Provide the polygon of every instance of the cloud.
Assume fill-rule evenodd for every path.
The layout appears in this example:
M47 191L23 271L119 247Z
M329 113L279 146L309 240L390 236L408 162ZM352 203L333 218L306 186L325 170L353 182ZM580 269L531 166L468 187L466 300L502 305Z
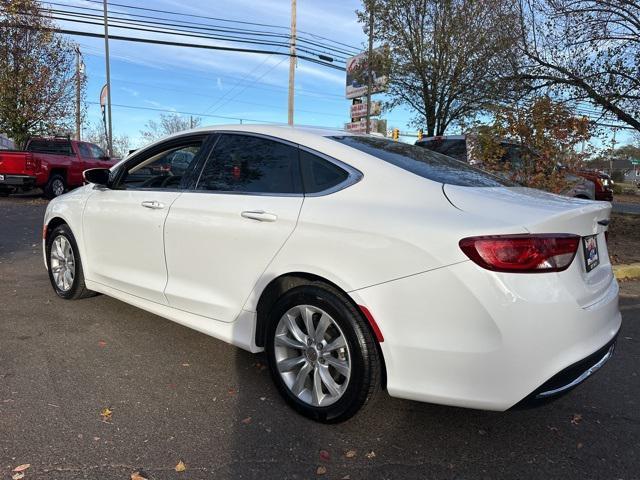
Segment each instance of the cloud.
M134 97L138 97L139 96L139 92L138 91L131 88L125 87L120 87L120 91L121 90L129 94Z

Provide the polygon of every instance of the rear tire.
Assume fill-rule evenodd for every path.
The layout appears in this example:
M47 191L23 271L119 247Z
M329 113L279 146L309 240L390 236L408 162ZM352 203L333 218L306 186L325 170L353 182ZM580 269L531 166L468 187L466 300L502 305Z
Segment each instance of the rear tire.
M47 199L52 199L61 195L66 191L66 185L65 180L63 176L59 174L52 174L44 188L44 194Z
M57 295L64 299L73 300L95 296L97 293L87 289L85 284L82 263L75 238L68 225L62 224L57 227L47 236L46 245L46 254L49 277L52 286Z
M276 303L269 314L265 348L272 377L280 393L288 404L304 416L323 423L337 423L347 420L355 414L375 396L381 385L381 362L377 344L363 315L356 308L342 293L328 285L319 282L311 285L300 286L287 291ZM336 345L345 345L341 349Z

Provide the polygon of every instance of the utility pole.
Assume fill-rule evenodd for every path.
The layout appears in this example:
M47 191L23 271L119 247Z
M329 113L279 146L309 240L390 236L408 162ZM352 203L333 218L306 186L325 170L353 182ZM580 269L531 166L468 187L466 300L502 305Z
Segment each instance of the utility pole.
M290 44L290 56L289 79L288 102L288 124L293 126L294 120L294 99L295 77L295 70L297 57L296 56L296 0L291 0L291 21Z
M609 175L612 176L613 174L613 156L615 151L616 139L616 134L617 130L618 129L614 128L613 129L612 150L610 155L609 164Z
M112 123L111 100L110 68L108 26L108 11L107 0L103 0L104 25L105 51L106 73L107 97L108 119L108 127L107 144L109 157L113 155L112 140Z
M194 116L190 115L190 129L193 129L194 127L193 117Z
M81 140L81 68L80 51L79 46L76 46L76 137L77 142Z
M366 120L366 133L370 134L370 124L371 102L372 80L372 63L373 41L373 30L374 16L375 0L369 0L369 9L370 13L369 18L369 33L368 44L367 67L367 97Z

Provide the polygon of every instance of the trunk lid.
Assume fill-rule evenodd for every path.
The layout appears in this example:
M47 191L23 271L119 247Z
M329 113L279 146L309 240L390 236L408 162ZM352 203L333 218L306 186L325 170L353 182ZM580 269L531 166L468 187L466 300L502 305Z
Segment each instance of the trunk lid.
M588 272L586 265L586 251L581 240L576 256L568 270L556 274L567 276L566 286L584 309L596 303L607 295L614 277L609 259L605 236L611 210L611 203L585 200L560 196L538 190L521 187L506 188L468 187L444 185L444 192L451 203L460 210L489 219L498 219L506 223L522 227L531 233L566 233L579 235L583 237L596 236L599 264ZM487 231L485 235L500 234L504 232Z

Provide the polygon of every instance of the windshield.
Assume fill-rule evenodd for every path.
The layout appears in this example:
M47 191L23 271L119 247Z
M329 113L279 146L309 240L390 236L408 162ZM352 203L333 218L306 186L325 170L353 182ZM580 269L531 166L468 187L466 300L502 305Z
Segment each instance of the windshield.
M335 136L330 138L348 146L373 156L419 176L436 182L460 186L481 187L489 187L512 186L508 181L473 167L465 163L422 147L380 138L365 136Z

